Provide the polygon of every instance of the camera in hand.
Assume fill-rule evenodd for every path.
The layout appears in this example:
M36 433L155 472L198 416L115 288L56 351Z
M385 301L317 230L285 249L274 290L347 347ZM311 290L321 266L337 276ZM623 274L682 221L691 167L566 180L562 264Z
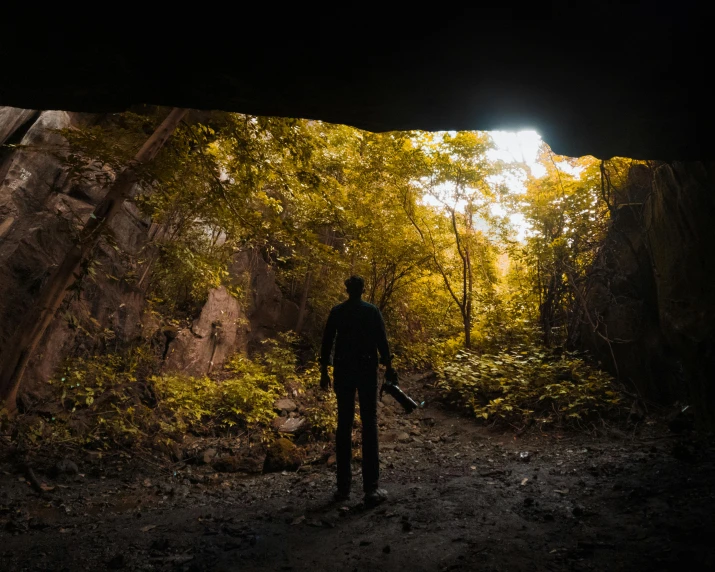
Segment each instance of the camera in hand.
M401 390L398 384L398 378L396 372L390 368L385 375L385 380L380 391L380 399L383 393L387 393L397 400L404 409L406 413L410 413L422 405L419 404Z

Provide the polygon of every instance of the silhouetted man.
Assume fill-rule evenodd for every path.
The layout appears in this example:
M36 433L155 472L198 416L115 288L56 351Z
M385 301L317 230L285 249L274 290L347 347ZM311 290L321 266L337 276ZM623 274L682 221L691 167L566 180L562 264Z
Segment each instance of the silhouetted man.
M334 497L337 501L349 498L352 478L351 465L351 445L355 406L355 395L357 390L362 426L362 449L363 487L366 504L376 504L387 499L387 492L379 487L379 463L377 413L377 383L378 351L381 363L391 372L391 358L383 318L378 308L360 299L364 289L364 279L358 276L352 276L344 282L350 299L332 308L324 332L321 355L321 388L328 391L331 382L328 372L333 344L335 340L334 367L334 387L337 398L338 412L338 424L336 437L337 489Z

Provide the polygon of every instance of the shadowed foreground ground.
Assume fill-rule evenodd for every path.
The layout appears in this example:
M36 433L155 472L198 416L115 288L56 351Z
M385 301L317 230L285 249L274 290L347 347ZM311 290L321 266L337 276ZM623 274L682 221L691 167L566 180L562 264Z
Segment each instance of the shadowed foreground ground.
M612 431L609 437L532 432L520 438L483 429L473 422L431 405L409 417L399 416L386 397L382 412L383 485L390 491L390 501L375 509L365 510L358 495L343 505L330 503L334 474L325 464L303 467L299 472L251 477L215 473L207 467L180 465L167 472L136 458L118 455L78 461L80 475L56 481L55 489L40 499L12 464L0 465L0 561L2 570L244 570L419 570L658 570L707 569L715 565L715 503L712 482L715 453L704 438L672 436L653 423L632 434Z

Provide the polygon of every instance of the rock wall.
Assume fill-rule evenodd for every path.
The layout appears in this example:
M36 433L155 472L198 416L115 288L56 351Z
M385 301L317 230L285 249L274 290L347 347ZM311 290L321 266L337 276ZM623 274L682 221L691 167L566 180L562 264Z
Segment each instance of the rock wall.
M235 254L229 267L229 276L233 286L244 292L243 304L232 296L225 287L212 290L199 316L190 328L180 329L169 343L165 366L166 371L185 373L191 375L206 375L216 368L220 368L234 352L248 352L251 345L294 327L298 317L298 305L285 298L277 283L275 271L264 259L258 249L248 249Z
M298 305L284 297L282 292L276 281L275 271L264 259L259 250L250 249L237 253L234 257L229 268L229 272L235 284L247 293L248 303L247 316L250 322L251 336L251 341L259 341L276 335L276 333L294 328L297 322L299 310Z
M695 405L702 423L715 427L715 267L715 163L664 163L652 170L642 165L632 168L627 187L618 199L609 234L590 276L587 302L590 318L582 329L581 343L624 381L630 381L643 396L665 404L680 399Z
M250 329L244 310L238 300L230 294L224 286L211 290L199 317L195 320L190 328L180 330L173 341L169 345L165 367L167 371L179 372L195 376L207 375L215 368L220 367L236 351L246 352Z
M658 310L662 334L683 365L689 400L704 419L715 426L715 163L676 163L672 165L664 165L656 171L652 199L647 202L644 214L658 298Z
M0 145L4 145L17 133L21 133L23 126L28 123L31 119L35 118L38 112L34 110L30 110L8 107L0 107Z
M62 158L65 141L55 130L96 122L99 116L58 111L37 111L0 107L0 144L11 142L11 146L0 147L0 353L12 343L15 330L55 267L71 247L73 234L86 220L105 192L105 185L69 182ZM156 335L162 326L145 313L145 281L128 278L145 272L137 262L150 240L151 222L143 217L132 203L127 202L109 228L118 250L104 244L96 254L97 270L93 280L84 280L80 296L66 302L47 331L26 371L22 391L28 396L42 392L43 385L62 361L79 344L77 323L92 323L98 331L108 333L116 344ZM171 333L167 349L165 369L203 376L221 365L234 352L247 350L249 344L295 326L298 306L284 298L276 282L275 272L256 249L236 254L230 269L232 280L244 289L246 302L243 306L223 288L213 290L191 327Z
M0 352L13 342L13 335L26 310L31 306L54 268L70 248L73 234L86 220L104 193L104 187L88 185L80 187L68 180L62 157L66 143L56 130L96 121L95 116L57 111L39 112L0 107L0 140L17 139L17 146L3 148L0 174ZM131 260L147 244L150 221L143 219L133 204L126 203L109 228L122 254L104 244L96 254L98 272L94 281L84 281L81 296L68 299L48 329L26 371L22 390L31 393L41 390L42 383L49 377L74 345L78 330L77 323L90 317L97 328L110 330L117 340L128 340L142 334L143 292L123 277L135 269Z

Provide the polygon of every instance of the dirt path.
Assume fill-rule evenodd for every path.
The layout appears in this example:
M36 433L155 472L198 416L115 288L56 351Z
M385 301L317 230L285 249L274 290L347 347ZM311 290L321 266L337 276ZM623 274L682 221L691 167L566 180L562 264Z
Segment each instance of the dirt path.
M57 488L40 498L10 464L0 466L0 569L8 571L33 570L242 570L418 570L655 570L712 569L715 564L715 498L712 485L715 451L701 439L677 439L652 424L636 435L617 434L606 438L533 432L516 440L513 433L495 433L432 404L406 418L386 400L381 410L383 482L391 498L377 509L365 510L358 496L341 506L330 502L334 479L333 469L324 465L304 467L298 472L241 478L185 465L169 475L125 456L106 460L100 470L83 472L91 462L78 462L81 475L53 481ZM405 384L416 395L426 390L419 384Z

